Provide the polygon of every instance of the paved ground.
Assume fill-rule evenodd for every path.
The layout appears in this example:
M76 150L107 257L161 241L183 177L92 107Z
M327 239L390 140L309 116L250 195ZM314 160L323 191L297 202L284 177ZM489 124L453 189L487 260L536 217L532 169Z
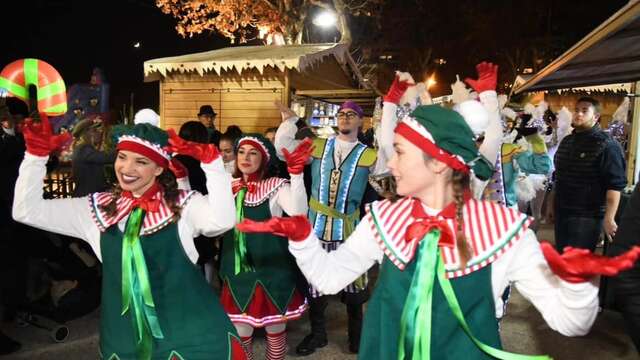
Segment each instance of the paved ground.
M597 359L612 359L629 360L640 359L628 336L622 331L622 320L619 313L606 310L600 314L590 334L584 337L576 338L565 337L551 330L533 307L517 293L512 296L507 315L502 324L502 336L504 347L508 350L525 354L547 354L558 360ZM71 331L68 339L65 343L57 344L51 340L47 331L36 329L31 326L22 328L12 324L2 324L2 330L24 343L23 349L14 355L2 357L0 359L59 360L88 360L96 359L98 344L98 335L97 331L99 319L98 311L74 321L68 325ZM346 313L343 305L336 300L329 304L328 318L332 320L329 326L329 345L306 359L311 360L356 359L356 355L347 354L346 327ZM304 319L290 324L288 341L289 347L289 358L295 357L293 348L308 332L308 322ZM260 333L254 343L255 359L264 359L264 337ZM541 238L550 240L551 236L548 230L541 230Z

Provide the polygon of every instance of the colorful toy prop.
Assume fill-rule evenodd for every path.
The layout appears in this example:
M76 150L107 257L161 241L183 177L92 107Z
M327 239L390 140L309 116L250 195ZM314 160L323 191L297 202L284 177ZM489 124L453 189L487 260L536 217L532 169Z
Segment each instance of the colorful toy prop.
M41 60L35 59L22 59L13 62L6 66L0 73L0 88L4 89L11 95L27 102L29 99L29 86L34 85L37 90L37 99L39 112L45 113L50 116L56 116L65 114L67 110L67 104L65 83L57 70L47 63Z

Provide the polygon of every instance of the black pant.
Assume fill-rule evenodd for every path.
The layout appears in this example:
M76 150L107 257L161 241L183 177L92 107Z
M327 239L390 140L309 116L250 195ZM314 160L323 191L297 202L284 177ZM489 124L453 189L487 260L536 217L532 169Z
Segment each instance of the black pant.
M636 348L640 353L640 266L637 262L633 269L620 273L618 276L611 278L614 294L616 307L622 312L627 333L631 338Z
M578 216L570 213L570 212L560 208L556 208L555 215L555 236L556 248L560 253L567 246L587 249L594 251L597 245L602 229L603 220L602 217L592 217Z
M362 327L363 313L362 307L368 296L367 290L356 293L342 293L342 302L347 306L348 324L348 331L349 341L359 345L360 336ZM309 299L310 311L309 313L311 325L311 331L313 335L322 338L327 338L325 313L328 302L328 296L321 296Z
M622 313L624 320L627 333L633 341L637 351L640 352L640 263L636 262L632 268L610 279L616 306ZM610 246L607 256L616 256L628 251L634 246L640 245L640 186L637 186L623 209L617 233L613 241Z
M12 317L26 302L27 268L27 252L26 247L28 235L23 231L26 226L13 222L0 226L0 322L6 317Z

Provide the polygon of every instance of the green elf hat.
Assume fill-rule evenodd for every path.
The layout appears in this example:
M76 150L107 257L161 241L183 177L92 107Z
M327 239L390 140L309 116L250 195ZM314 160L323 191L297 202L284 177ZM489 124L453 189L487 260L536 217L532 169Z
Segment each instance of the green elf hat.
M274 147L272 143L266 138L262 134L254 133L248 133L242 135L236 142L234 150L237 155L239 147L243 145L248 144L252 146L261 152L263 162L268 168L276 158L276 152Z
M410 114L406 116L396 127L395 132L404 137L422 150L428 155L446 164L456 170L466 172L473 171L476 177L482 180L486 180L490 178L494 170L490 162L479 153L472 131L461 115L456 112L437 105L424 105L418 107Z
M161 167L167 168L171 157L166 148L168 144L168 134L163 130L157 127L147 123L139 123L132 127L126 127L122 126L114 129L113 135L117 144L116 149L130 151L137 153L146 157L153 161Z

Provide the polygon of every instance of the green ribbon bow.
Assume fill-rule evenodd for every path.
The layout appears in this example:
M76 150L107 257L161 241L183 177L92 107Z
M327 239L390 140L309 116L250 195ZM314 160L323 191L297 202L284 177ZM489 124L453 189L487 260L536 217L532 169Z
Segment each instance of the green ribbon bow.
M140 231L145 214L144 210L136 207L131 213L127 222L122 247L122 308L121 315L124 316L131 308L131 316L136 335L136 347L138 358L144 360L151 359L153 338L160 339L164 338L156 312L144 255L139 237Z
M401 319L401 331L399 341L398 360L408 359L415 360L429 360L431 355L430 347L431 343L431 330L433 285L437 274L438 281L449 306L460 326L475 345L486 354L501 360L552 360L547 356L533 356L516 354L497 349L483 343L474 336L465 319L450 281L446 278L444 265L438 245L441 233L439 229L433 229L427 233L420 243L418 251L416 271L413 276L407 299L404 306Z
M241 232L236 227L234 230L234 274L237 275L243 272L251 272L255 271L248 253L245 233ZM247 191L247 187L245 186L238 191L236 198L236 218L238 224L244 220L244 201Z

